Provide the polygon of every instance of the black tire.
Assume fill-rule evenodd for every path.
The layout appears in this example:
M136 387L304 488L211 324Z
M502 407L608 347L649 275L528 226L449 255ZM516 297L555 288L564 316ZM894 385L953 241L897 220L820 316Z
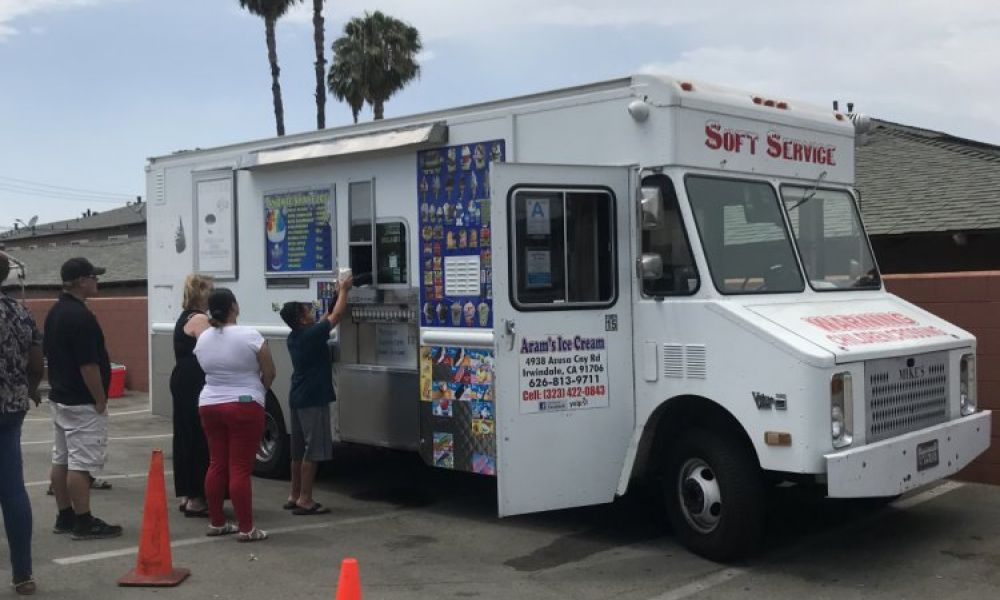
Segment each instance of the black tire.
M688 432L670 447L662 475L663 493L667 516L677 539L690 550L708 559L722 562L744 557L753 553L759 544L764 527L765 499L763 478L756 459L742 441L712 431L695 429Z
M268 391L265 404L265 430L258 449L254 469L254 475L266 478L282 479L288 477L290 470L290 441L280 404L274 394Z

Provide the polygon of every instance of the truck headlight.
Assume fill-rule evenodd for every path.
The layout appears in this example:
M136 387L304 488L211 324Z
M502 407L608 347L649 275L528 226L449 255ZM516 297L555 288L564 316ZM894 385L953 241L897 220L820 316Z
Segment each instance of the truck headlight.
M976 362L975 355L971 354L966 354L961 357L960 366L960 399L961 415L964 416L975 413L977 409L976 370Z
M831 435L833 446L839 448L849 446L853 441L853 394L852 377L849 372L836 373L831 380Z

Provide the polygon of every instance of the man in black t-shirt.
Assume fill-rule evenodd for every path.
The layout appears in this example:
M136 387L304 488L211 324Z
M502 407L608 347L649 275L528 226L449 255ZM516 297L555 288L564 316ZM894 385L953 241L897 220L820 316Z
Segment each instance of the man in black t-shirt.
M332 436L329 404L335 400L328 345L329 335L347 311L347 295L353 281L353 277L347 277L338 282L338 292L329 312L317 323L312 304L297 302L286 302L280 313L282 318L291 329L287 343L293 366L290 391L292 464L291 471L291 492L284 507L296 515L326 514L330 510L312 499L313 486L319 462L332 459Z
M110 381L110 364L102 330L95 316L84 304L87 299L96 295L98 276L106 271L93 266L86 258L71 258L63 264L61 270L64 291L47 315L44 330L43 349L48 362L48 372L51 389L49 396L55 432L51 473L51 483L59 512L53 532L59 534L70 533L75 540L108 538L120 536L123 529L92 516L90 509L90 472L102 469L105 461L107 441L107 393Z

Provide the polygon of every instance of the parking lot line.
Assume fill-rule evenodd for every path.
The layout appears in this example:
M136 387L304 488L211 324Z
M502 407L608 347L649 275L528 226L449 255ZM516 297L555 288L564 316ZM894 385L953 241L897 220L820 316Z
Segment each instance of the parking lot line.
M392 511L373 515L306 525L274 528L268 528L269 535L353 525L400 516L409 511ZM54 563L62 566L107 559L130 555L138 553L138 546L133 546L128 548L53 559ZM171 548L173 548L218 542L226 540L232 542L235 536L218 536L212 537L202 536L195 538L186 538L171 542Z
M142 440L168 438L173 437L173 434L154 434L156 435L135 436L113 437L108 438L109 441L119 441ZM21 446L30 445L52 444L54 442L51 440L44 440L22 441Z
M732 568L714 572L706 576L685 585L649 599L652 600L682 600L704 591L725 583L747 573L747 570Z
M890 504L897 509L906 509L923 503L965 486L965 483L953 481L948 481L940 485L932 488L916 495L900 499Z
M137 478L145 478L148 474L146 471L141 473L120 474L110 475L101 475L99 479L106 480L128 479ZM33 481L24 483L26 487L34 487L46 485L49 485L50 481L48 480ZM172 475L173 471L169 470L164 472L164 475Z
M750 570L738 569L727 569L720 571L716 571L681 587L670 590L648 600L682 600L723 584L750 573ZM894 508L902 510L914 507L964 487L964 483L952 481L948 481L917 494L896 501L889 504ZM786 553L796 553L802 551L803 546L814 544L831 534L827 533L813 538L807 539L786 551ZM858 527L860 523L854 523L851 527ZM871 516L862 523L877 517Z
M149 413L151 409L147 408L143 409L115 412L109 412L109 416L113 417L137 414ZM52 421L51 417L40 417L36 418L25 418L24 422L50 422Z

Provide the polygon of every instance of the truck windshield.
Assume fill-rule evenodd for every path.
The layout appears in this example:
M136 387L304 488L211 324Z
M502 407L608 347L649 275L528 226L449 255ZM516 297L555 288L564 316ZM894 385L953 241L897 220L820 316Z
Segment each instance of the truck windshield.
M807 277L812 288L818 291L880 289L880 277L876 266L852 196L844 190L829 190L795 186L781 186L782 198Z
M723 294L778 293L802 292L804 286L774 188L766 182L725 179L689 175L686 179L687 192L715 286Z

